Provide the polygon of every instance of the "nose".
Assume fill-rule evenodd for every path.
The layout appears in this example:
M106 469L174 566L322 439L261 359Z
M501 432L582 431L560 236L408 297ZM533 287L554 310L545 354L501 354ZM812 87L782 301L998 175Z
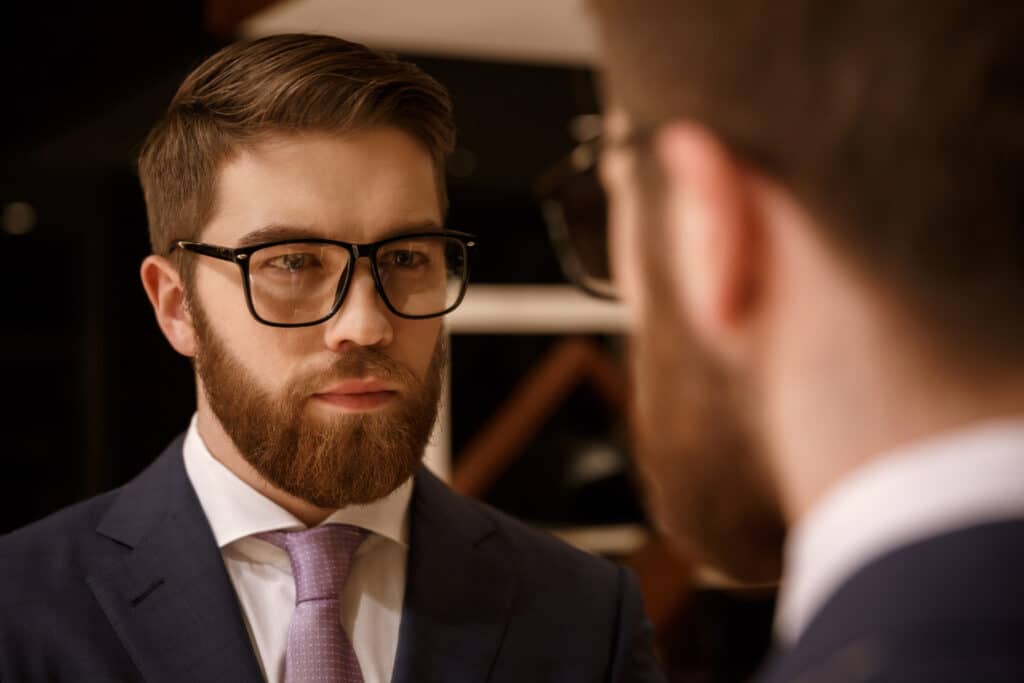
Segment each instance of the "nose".
M377 291L369 265L362 259L357 262L341 307L334 317L325 322L325 345L333 351L339 351L348 343L369 347L387 347L393 339L394 331L389 311Z

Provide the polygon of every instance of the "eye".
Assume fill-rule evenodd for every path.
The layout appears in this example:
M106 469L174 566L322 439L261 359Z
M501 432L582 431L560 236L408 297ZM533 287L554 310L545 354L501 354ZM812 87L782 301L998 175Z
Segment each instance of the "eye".
M265 267L274 268L286 271L290 273L297 273L308 269L318 265L317 259L311 254L307 253L289 253L269 259L265 264Z
M406 269L419 267L426 264L428 260L425 254L415 251L407 249L395 249L384 254L380 265L385 266L393 266Z

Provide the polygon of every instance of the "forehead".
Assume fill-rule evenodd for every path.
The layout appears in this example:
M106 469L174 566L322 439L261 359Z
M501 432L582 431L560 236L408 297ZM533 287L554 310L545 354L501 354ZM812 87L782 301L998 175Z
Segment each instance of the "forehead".
M204 241L231 246L249 233L271 226L293 228L310 235L355 242L368 242L413 228L441 225L442 218L434 162L425 148L405 132L390 127L371 129L341 136L327 133L307 133L274 136L239 151L222 165L217 180L216 203L212 218L201 234Z

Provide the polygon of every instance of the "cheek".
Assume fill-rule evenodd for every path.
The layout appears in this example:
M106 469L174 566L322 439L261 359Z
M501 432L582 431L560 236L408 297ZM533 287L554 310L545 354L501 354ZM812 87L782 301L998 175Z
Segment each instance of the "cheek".
M392 322L394 331L394 339L389 348L384 351L393 358L406 367L421 379L425 378L439 336L442 332L442 322L441 318L421 320L410 320L397 318Z
M197 278L197 289L201 305L209 326L209 334L214 335L228 354L246 370L253 382L266 391L274 393L283 387L303 353L308 354L310 341L298 330L284 330L263 325L256 321L249 312L238 272L211 270Z
M199 300L208 320L214 329L219 331L243 329L247 324L247 318L254 323L248 311L239 270L230 263L216 262L198 269L196 276L196 288Z

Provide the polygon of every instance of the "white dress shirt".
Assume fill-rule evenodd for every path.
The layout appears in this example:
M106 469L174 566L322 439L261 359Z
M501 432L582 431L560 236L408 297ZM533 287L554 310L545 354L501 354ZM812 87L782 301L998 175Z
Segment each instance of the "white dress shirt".
M185 468L213 532L232 583L240 601L246 625L266 679L271 683L283 682L287 632L295 604L295 585L287 552L252 535L271 530L299 530L307 528L298 519L247 484L211 455L199 434L194 416L184 442ZM369 505L348 507L332 513L322 524L341 523L363 527L371 532L358 551L342 595L340 622L352 641L366 683L390 681L394 665L404 593L408 544L408 515L413 483L411 478L388 497Z
M915 542L974 525L1024 517L1024 421L1006 421L981 424L897 449L855 471L831 490L790 533L786 546L784 575L775 620L775 638L783 645L793 644L828 598L855 572L886 553Z

